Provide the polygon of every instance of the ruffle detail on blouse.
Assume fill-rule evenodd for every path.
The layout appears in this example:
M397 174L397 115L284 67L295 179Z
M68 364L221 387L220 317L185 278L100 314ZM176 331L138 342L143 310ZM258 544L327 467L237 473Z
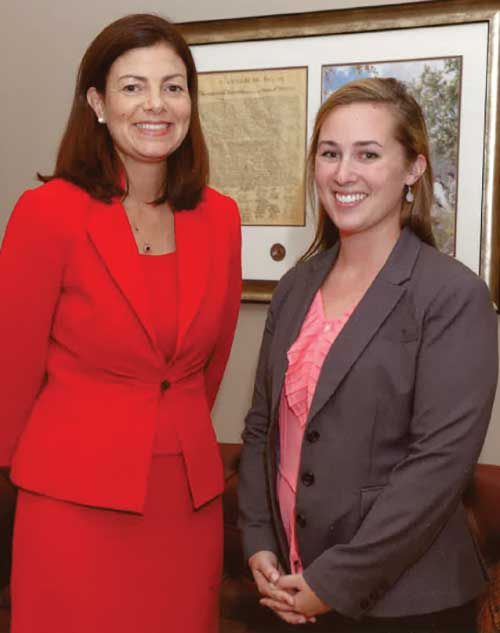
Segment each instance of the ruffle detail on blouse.
M321 293L319 289L316 294L296 340L287 353L288 361L288 367L284 382L284 394L288 405L298 419L300 426L304 428L324 360L334 341L354 310L354 306L345 312L340 318L329 321L325 319L324 314Z

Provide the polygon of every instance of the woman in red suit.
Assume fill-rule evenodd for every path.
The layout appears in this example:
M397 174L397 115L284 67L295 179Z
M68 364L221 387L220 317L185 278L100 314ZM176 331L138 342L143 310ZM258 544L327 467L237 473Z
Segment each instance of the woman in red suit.
M238 313L241 280L239 215L234 201L207 187L208 159L198 114L196 69L187 45L170 23L154 15L131 15L111 24L94 39L81 62L71 114L59 151L55 172L40 188L23 193L10 219L0 253L0 294L4 308L0 317L1 375L0 465L11 467L11 478L20 489L15 525L12 582L12 633L113 633L215 633L222 550L221 508L222 470L210 414L229 353Z

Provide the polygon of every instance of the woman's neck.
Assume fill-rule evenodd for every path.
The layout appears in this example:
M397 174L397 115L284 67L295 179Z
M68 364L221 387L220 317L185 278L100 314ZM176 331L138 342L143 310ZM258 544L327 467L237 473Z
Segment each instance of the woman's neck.
M376 276L387 260L401 233L399 226L395 227L382 227L376 231L363 232L357 233L340 235L340 248L338 258L336 264L336 268L361 273L368 276Z
M156 199L162 194L166 177L165 162L159 163L149 163L129 165L125 165L129 184L129 189L128 198L138 203L149 203Z
M372 227L376 230L340 235L340 248L338 257L332 269L323 284L321 289L325 316L329 319L339 318L347 310L358 304L384 265L400 234L400 227L395 227L391 230L382 230L378 227Z

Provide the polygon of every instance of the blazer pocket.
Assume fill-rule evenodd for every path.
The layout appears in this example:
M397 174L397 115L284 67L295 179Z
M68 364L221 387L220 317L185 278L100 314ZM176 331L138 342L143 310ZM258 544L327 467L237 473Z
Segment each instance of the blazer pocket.
M360 494L360 515L362 521L366 516L372 507L378 497L381 493L386 487L384 484L379 486L372 486L365 488L361 489Z
M382 334L383 338L396 342L404 343L413 341L419 338L419 328L412 325L408 326L403 325L396 328L394 327L390 329L388 327Z

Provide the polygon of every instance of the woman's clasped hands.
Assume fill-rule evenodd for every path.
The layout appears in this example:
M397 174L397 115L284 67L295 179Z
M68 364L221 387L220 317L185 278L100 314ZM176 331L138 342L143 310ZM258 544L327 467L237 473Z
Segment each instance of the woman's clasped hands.
M316 616L327 612L332 609L318 597L305 580L302 574L285 574L278 561L277 556L273 552L264 550L258 552L251 556L248 562L259 592L263 596L260 600L260 604L269 608L275 612L278 617L290 624L303 624L307 622L316 623Z

